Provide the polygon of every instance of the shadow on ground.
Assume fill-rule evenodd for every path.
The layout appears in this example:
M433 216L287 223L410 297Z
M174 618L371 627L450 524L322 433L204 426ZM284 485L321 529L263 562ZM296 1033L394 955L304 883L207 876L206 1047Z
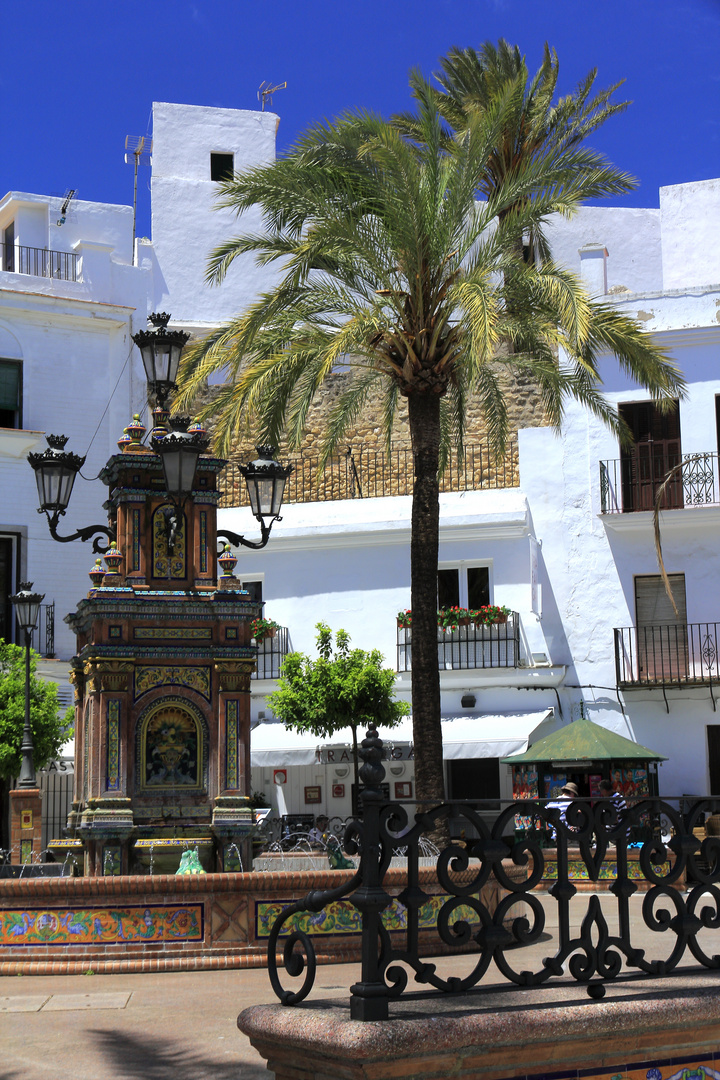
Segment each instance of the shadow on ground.
M167 1039L146 1038L110 1031L95 1030L87 1034L93 1036L96 1048L105 1060L107 1068L106 1076L121 1080L207 1080L268 1080L268 1072L264 1064L245 1063L229 1052L227 1061L221 1061L216 1058L211 1059L199 1052L180 1047Z

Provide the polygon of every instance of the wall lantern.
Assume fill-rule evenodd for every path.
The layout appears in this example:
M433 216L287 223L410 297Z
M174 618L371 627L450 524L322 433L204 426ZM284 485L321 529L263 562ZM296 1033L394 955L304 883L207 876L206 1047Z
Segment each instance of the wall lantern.
M155 326L155 331L143 330L132 336L132 340L139 348L143 362L150 396L154 397L159 405L164 408L168 398L175 388L182 350L191 336L183 331L166 329L171 315L164 313L152 313L147 319Z

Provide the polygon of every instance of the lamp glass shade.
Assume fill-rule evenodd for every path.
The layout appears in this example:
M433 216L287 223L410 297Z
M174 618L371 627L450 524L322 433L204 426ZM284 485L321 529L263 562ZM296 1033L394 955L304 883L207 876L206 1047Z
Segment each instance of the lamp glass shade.
M247 465L241 466L240 470L246 481L251 508L254 516L258 519L270 518L272 520L279 517L287 478L292 470L292 466L283 466L273 458L274 448L269 446L257 447L258 459Z
M63 449L67 440L64 436L47 435L48 448L42 453L33 453L28 455L28 460L35 473L40 511L53 513L64 513L69 503L76 476L86 459Z
M161 453L162 463L166 489L170 496L183 496L192 492L200 450L192 445L181 445L164 448Z
M45 595L32 592L32 583L21 583L19 592L9 598L14 607L16 619L21 629L26 630L33 630L38 624L40 607Z

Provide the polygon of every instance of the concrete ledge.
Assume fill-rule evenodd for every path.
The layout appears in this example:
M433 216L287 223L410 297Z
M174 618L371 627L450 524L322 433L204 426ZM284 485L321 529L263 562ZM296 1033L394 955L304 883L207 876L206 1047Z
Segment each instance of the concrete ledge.
M238 1026L268 1063L277 1080L434 1080L450 1076L464 1080L532 1079L567 1070L596 1070L599 1078L641 1067L654 1067L684 1059L720 1063L720 997L714 972L696 976L647 982L619 981L609 987L607 999L595 1003L576 985L522 991L493 988L459 998L431 998L393 1003L389 1021L363 1023L349 1019L349 1009L325 1002L289 1008L279 1005L251 1007L239 1015Z

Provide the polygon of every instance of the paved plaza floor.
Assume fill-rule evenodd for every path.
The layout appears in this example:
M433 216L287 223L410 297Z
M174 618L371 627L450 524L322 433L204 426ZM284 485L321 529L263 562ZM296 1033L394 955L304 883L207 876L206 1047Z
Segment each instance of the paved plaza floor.
M235 1024L239 1013L251 1005L276 1002L265 968L228 971L70 976L9 976L0 978L0 1080L54 1080L66 1077L78 1080L269 1080L264 1062ZM359 964L320 965L309 1002L326 1001L344 1005L349 1001L349 986L360 977ZM633 943L654 956L670 953L674 936L654 934L642 924L636 904L633 917ZM555 902L544 896L548 920L545 938L526 952L522 966L535 967L551 950L555 912ZM440 973L460 975L473 967L471 956L438 959ZM588 905L586 893L573 901L577 926ZM604 896L600 899L612 932L614 897ZM497 984L500 979L492 967L485 981Z

